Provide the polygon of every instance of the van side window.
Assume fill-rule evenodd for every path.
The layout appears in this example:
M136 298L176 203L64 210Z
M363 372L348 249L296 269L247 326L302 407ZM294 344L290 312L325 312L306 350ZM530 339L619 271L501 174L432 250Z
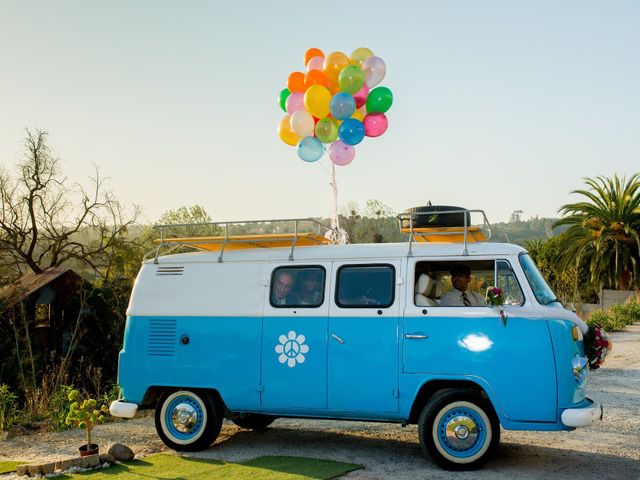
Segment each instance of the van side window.
M394 301L395 269L390 265L360 265L356 266L344 266L339 269L337 276L336 303L339 307L348 308L386 308L392 305Z
M497 272L497 286L502 289L504 297L504 304L509 305L520 306L524 304L524 295L509 262L503 260L499 260L496 262Z
M414 302L416 306L426 306L469 307L486 306L485 296L487 288L494 285L495 279L495 260L470 260L465 262L453 261L417 262L415 272L414 295Z
M323 304L324 300L325 276L325 268L318 266L305 266L303 267L280 267L275 269L272 274L271 285L270 302L273 307L280 308L313 308L318 307Z

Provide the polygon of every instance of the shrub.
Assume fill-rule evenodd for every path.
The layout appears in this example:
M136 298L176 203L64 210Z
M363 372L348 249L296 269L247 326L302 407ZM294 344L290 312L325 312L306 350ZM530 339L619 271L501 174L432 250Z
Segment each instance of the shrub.
M596 323L600 324L605 331L613 331L618 330L624 327L624 324L619 324L619 317L613 315L608 311L597 310L597 311L592 312L587 320L587 324L591 326Z
M0 387L0 432L4 431L11 425L17 399L17 395L11 391L8 385L2 384Z

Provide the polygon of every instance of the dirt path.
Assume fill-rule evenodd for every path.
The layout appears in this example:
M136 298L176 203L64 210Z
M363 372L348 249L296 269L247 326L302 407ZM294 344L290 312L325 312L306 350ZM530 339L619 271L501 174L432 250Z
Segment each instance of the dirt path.
M246 431L225 422L222 433L212 448L193 456L238 461L265 455L295 455L330 459L363 464L365 469L348 474L345 479L356 480L428 478L432 479L517 480L540 479L640 479L640 323L612 335L615 345L605 367L590 375L588 394L605 406L605 419L591 427L569 432L502 432L502 441L497 457L480 471L455 474L441 470L423 455L418 443L416 426L404 428L397 425L348 422L296 420L277 420L267 432L259 433ZM78 445L82 443L82 432L70 431L19 437L0 443L0 460L17 460L54 459L74 454ZM136 450L148 453L165 450L155 432L152 417L98 426L94 436L103 446L119 440L130 445Z

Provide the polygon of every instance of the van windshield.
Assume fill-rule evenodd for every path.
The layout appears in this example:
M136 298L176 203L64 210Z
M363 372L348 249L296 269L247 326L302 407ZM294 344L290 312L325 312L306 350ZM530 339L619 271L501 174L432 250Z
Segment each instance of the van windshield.
M553 304L556 306L562 306L562 305L551 288L546 281L529 255L524 253L519 256L520 262L528 282L532 289L537 301L542 305L548 305Z

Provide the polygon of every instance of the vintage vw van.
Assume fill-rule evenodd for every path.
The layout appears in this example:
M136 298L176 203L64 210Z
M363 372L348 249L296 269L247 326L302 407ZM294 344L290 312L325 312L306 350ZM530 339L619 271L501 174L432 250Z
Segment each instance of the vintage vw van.
M393 244L327 245L321 233L303 232L302 220L292 220L293 233L232 234L234 224L223 224L224 235L196 238L162 238L160 247L190 245L199 251L158 256L143 263L132 292L117 377L122 397L110 406L112 415L131 418L139 408L154 408L158 435L171 448L188 452L208 448L217 437L224 417L249 429L264 429L278 417L358 420L418 425L419 442L437 464L448 469L473 469L484 463L497 448L501 430L570 430L588 425L602 416L602 407L585 396L586 368L582 338L587 326L560 304L525 250L517 245L487 242L489 226L484 215L477 225L470 222L471 211L464 211L462 226L421 225L416 219L430 211L401 216L401 226L409 236L409 242ZM475 302L451 301L451 271L467 270L468 289ZM500 286L504 299L502 306L487 306L482 299L488 286Z

